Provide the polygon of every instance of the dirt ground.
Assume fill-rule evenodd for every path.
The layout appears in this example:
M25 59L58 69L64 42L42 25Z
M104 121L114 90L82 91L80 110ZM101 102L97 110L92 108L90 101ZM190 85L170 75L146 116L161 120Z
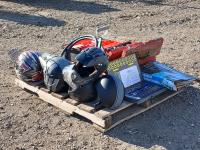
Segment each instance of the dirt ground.
M110 26L109 37L115 38L123 40L131 39L143 41L157 37L163 37L165 40L161 53L158 58L159 62L167 63L178 69L193 75L200 77L200 14L200 0L103 0L99 1L89 0L43 0L39 1L33 0L10 0L6 1L0 1L0 150L35 150L39 149L54 150L58 149L69 150L85 149L112 150L143 150L147 149L154 150L200 150L200 87L197 83L192 87L187 88L184 92L151 110L140 115L118 126L112 130L104 134L97 131L87 122L83 118L70 116L24 91L14 85L13 77L14 73L13 66L7 55L8 50L12 48L17 48L21 51L37 49L53 53L60 54L62 50L62 45L68 40L73 37L84 34L94 34L96 25L101 22L108 22Z

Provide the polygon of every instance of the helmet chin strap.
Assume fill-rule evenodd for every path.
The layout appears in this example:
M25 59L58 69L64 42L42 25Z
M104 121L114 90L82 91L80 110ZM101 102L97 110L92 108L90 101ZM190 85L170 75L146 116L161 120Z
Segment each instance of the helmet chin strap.
M101 103L99 96L97 99L98 102L94 104L95 110L98 110L104 108L102 101Z

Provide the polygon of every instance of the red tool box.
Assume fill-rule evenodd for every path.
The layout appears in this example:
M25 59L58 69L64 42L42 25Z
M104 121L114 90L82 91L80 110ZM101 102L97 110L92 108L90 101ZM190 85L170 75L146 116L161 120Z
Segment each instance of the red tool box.
M156 54L157 56L160 52L163 42L163 38L159 38L157 39L150 40L146 42L142 42L130 41L122 42L111 40L103 39L102 42L102 47L106 53L109 59L109 61L111 61L118 58L127 56L135 52L138 59L139 64L141 65L151 61L155 61L156 59ZM81 41L75 44L73 48L80 50L82 50L86 48L94 46L92 40L88 39L86 39Z

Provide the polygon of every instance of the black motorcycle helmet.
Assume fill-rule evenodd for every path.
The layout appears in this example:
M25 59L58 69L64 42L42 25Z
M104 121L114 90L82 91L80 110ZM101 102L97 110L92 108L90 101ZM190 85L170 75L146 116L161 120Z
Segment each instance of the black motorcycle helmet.
M86 83L88 84L81 85L77 88L74 89L69 87L68 93L70 97L71 98L80 102L89 102L95 100L97 96L97 92L96 92L94 83L96 82L92 81L90 82Z
M124 95L124 87L122 82L118 77L110 74L102 76L97 82L96 85L96 89L99 101L96 105L96 109L104 107L112 109L115 109L120 106L123 101Z
M104 52L103 52L101 48L95 47L91 48L88 48L80 53L75 57L77 64L77 71L81 73L79 74L83 74L85 72L90 71L89 74L89 76L98 77L104 72L105 72L108 66L108 59Z
M48 89L53 92L57 92L56 93L64 91L68 91L68 84L64 81L62 71L66 66L70 65L70 62L62 57L50 55L51 54L43 54L40 58L41 63L43 68L44 78L44 82L47 88Z

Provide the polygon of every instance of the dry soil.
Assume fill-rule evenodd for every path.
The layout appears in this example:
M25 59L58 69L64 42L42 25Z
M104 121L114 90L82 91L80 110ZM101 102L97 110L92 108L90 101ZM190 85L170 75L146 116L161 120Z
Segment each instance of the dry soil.
M38 1L34 0L8 0L6 1L0 1L0 150L31 150L36 149L57 150L55 149L74 150L78 149L119 150L123 149L132 150L142 150L146 149L155 150L167 149L172 150L200 150L200 88L198 84L194 84L194 87L187 88L184 92L151 110L125 122L107 133L103 134L91 127L90 123L86 122L83 118L70 116L24 91L14 85L14 66L7 56L7 52L12 48L18 48L21 52L27 50L39 50L59 54L62 52L63 46L70 38L85 34L95 34L95 28L98 23L107 22L110 27L108 37L116 39L125 40L129 39L143 41L162 36L165 40L161 53L158 57L159 61L173 66L174 67L195 76L200 77L200 14L200 0L100 0L96 1L92 0L42 0Z

